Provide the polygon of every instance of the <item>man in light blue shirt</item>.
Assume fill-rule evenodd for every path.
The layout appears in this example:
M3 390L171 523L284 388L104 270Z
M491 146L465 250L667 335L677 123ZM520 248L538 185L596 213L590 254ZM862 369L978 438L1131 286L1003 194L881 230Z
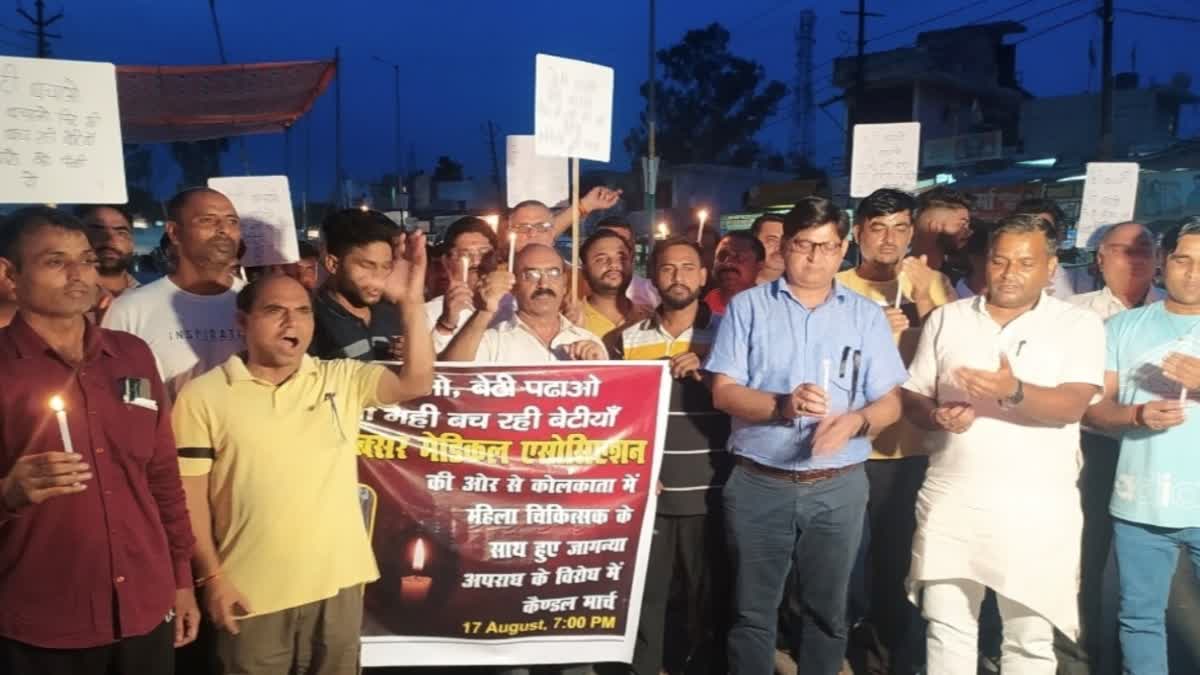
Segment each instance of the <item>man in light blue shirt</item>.
M1196 572L1200 573L1200 457L1196 452L1200 434L1200 419L1194 404L1200 397L1200 217L1193 217L1168 231L1161 242L1162 264L1167 300L1120 313L1107 322L1108 350L1104 399L1090 408L1084 421L1098 429L1121 434L1120 452L1110 506L1120 587L1119 625L1125 673L1132 675L1168 673L1165 620L1168 595L1180 548L1186 548Z
M729 672L735 675L772 673L777 615L789 569L795 567L797 601L807 609L796 632L795 656L802 673L835 675L841 668L847 634L846 599L851 569L860 544L868 485L862 466L870 452L870 433L893 424L900 416L899 386L908 378L886 318L879 305L833 281L848 247L848 224L842 211L826 199L812 197L801 201L785 218L781 248L786 272L780 279L742 292L732 299L704 369L712 373L714 406L730 414L734 423L729 445L738 463L724 490L725 521L735 575L734 621L729 636Z

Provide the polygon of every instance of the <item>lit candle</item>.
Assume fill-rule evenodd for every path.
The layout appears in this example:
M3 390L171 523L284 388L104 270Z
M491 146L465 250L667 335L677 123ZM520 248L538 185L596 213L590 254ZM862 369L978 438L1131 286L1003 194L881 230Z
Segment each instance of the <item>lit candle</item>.
M49 406L55 413L64 449L68 453L74 454L74 450L67 421L64 402L61 397L56 395L50 399Z
M1185 387L1181 387L1179 399L1180 403L1186 403L1188 399L1188 389Z
M657 226L657 237L659 240L668 238L669 234L669 228L666 222L660 222Z
M461 259L462 282L466 285L468 282L469 278L470 258L464 255Z
M401 596L406 603L418 603L424 601L428 594L431 586L431 577L420 574L425 566L425 545L423 539L417 539L413 547L412 562L412 573L401 578Z
M703 244L703 234L704 228L708 215L708 211L705 209L700 209L697 214L699 223L698 232L698 238L697 243Z
M360 204L360 210L364 212L368 211L369 209L368 205L365 201Z
M488 214L481 217L486 222L492 227L493 231L497 231L500 219L500 216L496 214Z
M508 253L508 266L510 272L515 273L515 265L516 243L517 236L515 232L509 232L508 237L509 250Z
M829 390L831 367L831 360L828 358L824 358L821 363L822 371L822 390L827 394Z

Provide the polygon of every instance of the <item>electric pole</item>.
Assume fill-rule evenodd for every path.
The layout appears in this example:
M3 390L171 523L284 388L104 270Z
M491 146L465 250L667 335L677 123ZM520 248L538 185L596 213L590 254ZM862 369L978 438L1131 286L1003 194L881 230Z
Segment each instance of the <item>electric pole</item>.
M1102 161L1111 161L1114 149L1113 128L1113 97L1112 66L1114 10L1113 0L1103 0L1101 10L1102 36L1100 135L1098 153L1097 158Z
M496 136L496 126L490 119L487 123L488 145L491 160L492 176L492 180L502 205L506 203L506 198L504 188L502 184L499 165Z
M31 24L33 30L23 30L22 33L36 37L36 57L41 58L48 58L50 54L49 39L60 39L62 35L46 31L50 26L64 17L61 11L48 18L45 15L45 0L35 0L35 16L30 14L21 6L16 11Z
M656 192L658 169L658 158L655 151L656 115L655 100L656 78L656 45L655 41L656 25L656 17L655 0L649 0L648 79L648 89L646 119L648 130L648 154L643 159L643 169L645 205L651 236L655 233L656 209Z
M853 94L847 101L847 114L848 118L845 162L848 173L852 161L854 126L861 121L860 108L863 104L866 86L865 57L865 47L866 41L865 34L867 17L879 18L885 15L866 11L866 0L858 0L858 9L854 11L843 10L840 14L857 17L857 44L855 64L855 80Z
M392 68L394 77L394 141L396 184L391 187L393 209L398 209L397 198L399 187L404 181L402 170L402 154L401 121L400 117L401 109L401 87L400 64L387 61L373 54L373 59Z

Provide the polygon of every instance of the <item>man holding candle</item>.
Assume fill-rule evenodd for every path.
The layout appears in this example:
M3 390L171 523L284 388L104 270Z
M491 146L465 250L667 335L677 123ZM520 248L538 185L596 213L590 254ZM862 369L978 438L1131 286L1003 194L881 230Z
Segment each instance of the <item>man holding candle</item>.
M526 200L517 204L509 214L502 233L506 247L506 252L519 253L527 244L536 243L552 247L559 236L571 230L574 217L571 206L553 214L548 206L538 200ZM619 202L623 191L602 186L596 186L579 199L579 212L578 217L581 224L590 213L610 209Z
M869 547L867 554L867 586L870 590L866 621L878 642L868 639L871 631L856 631L855 646L870 651L889 672L912 673L922 663L918 611L908 600L905 583L911 557L916 498L924 478L927 458L923 450L924 433L904 420L899 420L876 437L866 469L871 494L868 501ZM904 257L913 238L914 199L906 192L887 188L878 190L861 201L855 213L853 233L861 257L857 267L837 274L839 283L882 305L905 364L912 360L921 322L933 309L955 299L948 277L926 266L920 258Z
M397 251L393 240L402 232L387 216L377 211L350 208L330 214L321 222L326 251L323 262L328 277L314 299L315 331L309 351L313 356L326 359L349 358L369 361L399 358L394 348L396 337L402 335L397 299L386 291Z
M1098 316L1044 293L1056 263L1054 231L1044 219L1012 215L999 222L990 239L987 295L952 302L934 310L925 323L903 392L906 419L932 434L928 469L917 499L917 520L908 585L912 598L921 598L927 629L927 672L931 675L957 675L977 668L980 609L986 589L994 590L1003 624L1002 671L1006 673L1053 673L1057 664L1052 642L1055 627L1074 639L1077 631L1077 595L1082 521L1078 489L1079 420L1104 381L1104 329Z
M1113 540L1120 582L1119 632L1125 672L1134 675L1168 673L1165 618L1168 596L1180 549L1186 549L1195 572L1200 572L1200 504L1195 487L1200 483L1200 464L1195 455L1200 423L1193 404L1200 396L1200 217L1192 217L1168 231L1161 242L1161 260L1167 298L1117 314L1107 322L1108 352L1103 399L1089 409L1084 421L1093 428L1120 435L1120 452L1110 506L1113 519Z
M169 394L173 399L184 383L215 366L242 347L242 337L233 324L233 309L236 293L243 283L233 274L241 241L240 219L231 202L218 191L205 187L183 190L167 203L166 233L178 255L177 266L172 273L155 282L125 292L114 300L104 316L102 324L105 328L131 333L143 339L153 351Z
M466 362L501 363L549 363L561 360L605 360L606 350L598 337L570 322L560 311L568 283L566 266L556 250L540 244L529 244L515 257L516 275L500 269L489 275L480 292L477 311L441 355L442 360ZM498 311L502 297L511 291L518 307L514 316L493 328L488 328Z
M723 491L726 530L735 575L733 625L728 639L730 674L759 675L772 672L778 612L790 568L795 570L797 600L806 610L791 638L800 672L833 675L841 668L848 633L846 610L849 579L859 547L867 498L867 482L862 466L869 454L871 432L891 426L901 414L897 388L908 377L880 307L834 280L848 246L848 224L841 209L823 198L804 198L786 215L782 243L787 267L783 278L742 292L732 299L704 368L713 374L713 405L734 418L729 445L737 463Z
M86 319L98 295L97 258L83 225L69 214L42 206L16 211L0 229L0 275L14 285L19 311L12 324L0 330L0 553L0 673L106 675L110 672L171 675L175 648L194 640L199 623L189 567L193 544L170 424L169 401L149 348L135 336L99 328Z
M180 394L173 417L180 448L178 457L197 540L194 564L206 612L218 629L217 653L225 672L255 674L302 672L312 675L339 675L357 672L362 611L362 585L379 578L358 499L356 454L357 425L366 406L392 406L431 392L434 354L424 310L425 247L423 234L409 235L402 258L392 265L385 286L390 297L396 298L406 344L399 371L354 360L321 360L305 354L314 333L313 301L298 281L282 275L264 277L239 292L237 321L246 334L247 351L192 382Z
M441 352L474 314L476 293L483 278L496 267L499 246L496 233L485 220L468 215L452 223L444 234L445 252L441 262L450 281L446 294L435 298L425 304L426 315L432 328L433 343L436 351ZM501 302L499 311L493 319L493 326L511 317L514 307L511 296L506 296Z

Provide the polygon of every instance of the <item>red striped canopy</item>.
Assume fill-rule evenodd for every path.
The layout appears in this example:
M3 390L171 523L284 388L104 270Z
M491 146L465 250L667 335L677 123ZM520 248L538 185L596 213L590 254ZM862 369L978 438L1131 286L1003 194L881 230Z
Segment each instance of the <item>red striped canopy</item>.
M284 131L309 110L336 74L336 61L329 60L198 66L117 66L117 81L123 139L127 143L194 141L240 135Z

